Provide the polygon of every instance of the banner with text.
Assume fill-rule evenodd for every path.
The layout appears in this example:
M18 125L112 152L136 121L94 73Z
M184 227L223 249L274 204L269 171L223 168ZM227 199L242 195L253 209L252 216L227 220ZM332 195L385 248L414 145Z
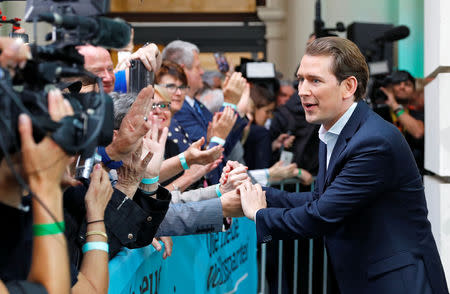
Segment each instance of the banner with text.
M233 224L228 231L221 233L213 233L182 237L173 237L173 249L172 256L163 261L162 253L155 251L152 246L132 250L124 249L109 263L110 279L109 294L116 294L197 293L257 293L257 279L256 236L254 223L244 218L233 219Z

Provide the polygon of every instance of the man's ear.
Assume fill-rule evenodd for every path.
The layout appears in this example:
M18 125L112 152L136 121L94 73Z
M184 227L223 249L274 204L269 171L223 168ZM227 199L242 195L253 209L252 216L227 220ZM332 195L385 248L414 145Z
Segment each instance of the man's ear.
M346 79L342 81L341 85L342 97L345 99L351 98L355 93L357 89L358 83L357 79L353 76L351 76Z
M118 130L113 130L113 140L115 140L115 139L118 134Z

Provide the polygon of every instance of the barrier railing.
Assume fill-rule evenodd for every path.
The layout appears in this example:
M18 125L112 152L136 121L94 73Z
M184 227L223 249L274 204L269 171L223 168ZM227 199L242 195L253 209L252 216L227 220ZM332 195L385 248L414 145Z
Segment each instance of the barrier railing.
M110 282L109 293L131 294L184 293L230 293L257 293L257 282L256 233L254 223L246 218L233 219L233 224L229 231L221 233L212 233L192 236L178 237L173 237L173 251L171 256L165 260L162 259L162 253L154 250L152 246L132 250L124 248L109 264Z
M229 231L222 233L213 233L194 236L178 237L173 238L174 246L172 256L165 260L162 259L162 253L154 250L152 246L130 250L125 248L109 263L110 281L109 293L131 294L188 293L269 293L266 285L267 261L267 244L261 244L261 251L259 283L258 288L258 274L256 252L256 233L254 223L244 218L233 219L234 224ZM307 257L303 259L299 249L299 241L295 239L293 253L293 272L283 271L283 256L286 247L284 241L277 241L279 246L278 251L278 271L276 288L278 293L282 293L286 288L283 284L283 275L292 275L292 283L289 287L289 293L318 293L327 294L328 289L327 262L327 256L324 246L318 251L314 249L316 240L308 240L309 247ZM295 180L286 180L277 184L283 189L289 184L294 184L296 192L300 190L300 183ZM322 272L321 285L316 284L317 276L313 271ZM307 278L301 274L300 267L307 268ZM324 261L319 265L316 258Z
M302 279L307 282L307 285L299 285L299 263L302 259L299 255L299 241L294 239L293 260L293 272L289 273L283 271L283 255L284 241L278 241L278 266L277 285L276 289L278 294L285 293L288 288L290 293L300 293L301 288L306 289L308 294L317 293L327 294L328 288L328 277L327 273L328 267L328 261L325 247L322 247L322 252L314 252L315 240L310 239L309 242L308 258L303 260L307 261L308 274L307 279ZM261 244L261 255L259 285L259 293L264 294L269 293L266 287L267 244ZM295 185L295 192L300 192L300 183L298 179L288 179L283 181L270 183L270 186L279 186L281 190L284 190L286 185ZM321 289L315 289L313 286L313 272L315 268L323 270ZM283 275L288 275L292 274L292 285L283 285L283 281L287 279L283 279ZM321 254L323 261L321 265L315 260L315 256ZM310 189L314 189L313 185Z

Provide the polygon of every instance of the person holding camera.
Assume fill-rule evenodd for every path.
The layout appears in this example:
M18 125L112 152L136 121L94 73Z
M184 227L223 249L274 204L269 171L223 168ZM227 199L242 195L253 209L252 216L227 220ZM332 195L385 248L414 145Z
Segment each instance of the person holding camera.
M69 260L67 250L67 243L64 233L64 227L61 182L65 170L71 158L48 136L39 142L34 141L31 118L22 113L19 117L19 130L21 141L21 153L9 154L4 154L0 167L0 182L1 194L0 201L1 219L3 220L2 235L7 238L2 244L0 270L0 293L70 293ZM66 115L70 115L71 109L63 99L59 92L51 91L49 95L49 113L53 120L57 121ZM27 187L18 180L18 176L26 180ZM22 189L29 189L26 196L22 198ZM19 172L19 175L12 173L12 168ZM11 165L7 164L9 160ZM32 216L30 212L31 205Z
M417 106L415 93L415 78L408 72L403 70L393 72L389 77L387 86L380 88L387 97L386 102L390 109L392 123L394 123L404 135L410 147L420 171L423 175L424 163L424 109Z

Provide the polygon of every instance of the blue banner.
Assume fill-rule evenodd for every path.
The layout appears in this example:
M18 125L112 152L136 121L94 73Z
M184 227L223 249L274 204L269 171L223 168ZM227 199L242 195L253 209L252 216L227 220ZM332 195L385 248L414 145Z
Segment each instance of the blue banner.
M173 249L172 256L163 261L162 253L155 251L152 246L133 250L123 249L109 264L110 281L109 294L127 294L186 293L257 293L257 287L256 231L254 223L245 218L233 219L233 225L227 232L206 234L182 237L173 237Z

